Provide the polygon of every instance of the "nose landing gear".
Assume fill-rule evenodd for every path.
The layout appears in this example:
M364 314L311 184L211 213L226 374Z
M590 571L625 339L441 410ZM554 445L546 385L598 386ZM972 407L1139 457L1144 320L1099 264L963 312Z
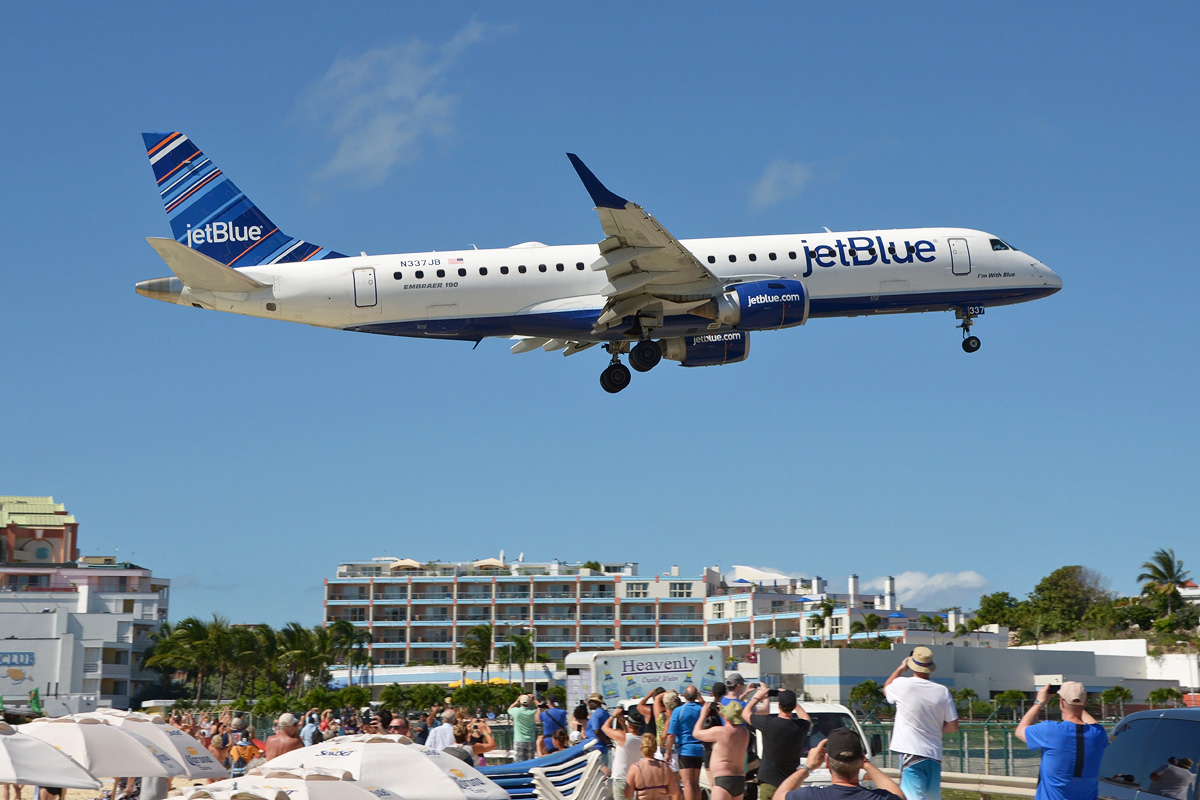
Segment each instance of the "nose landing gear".
M984 312L984 308L980 306L964 306L956 309L955 315L961 322L957 327L963 330L962 350L967 353L973 353L979 350L981 343L979 337L969 334L975 317Z

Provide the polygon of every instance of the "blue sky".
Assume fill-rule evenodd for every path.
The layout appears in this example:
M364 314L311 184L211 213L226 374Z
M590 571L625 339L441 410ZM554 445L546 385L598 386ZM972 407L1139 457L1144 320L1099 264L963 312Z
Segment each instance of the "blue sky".
M5 253L0 311L5 437L0 494L52 494L78 516L86 553L118 553L174 579L172 617L220 612L237 621L319 621L322 580L342 561L389 555L460 561L505 552L535 558L638 560L644 572L744 564L824 577L839 591L852 571L867 583L893 573L910 602L972 606L988 590L1023 595L1057 566L1083 562L1129 593L1140 563L1169 546L1196 572L1197 466L1195 260L1200 9L1191 3L652 4L488 3L223 4L12 5L0 36ZM976 227L998 234L1057 270L1066 287L1051 299L989 312L976 327L984 348L964 355L951 314L815 321L800 329L757 335L745 363L690 371L668 363L611 397L597 385L604 355L510 354L499 340L471 346L342 333L168 306L135 295L134 282L168 273L143 237L169 235L139 132L185 130L287 232L348 253L597 242L602 235L589 199L563 153L576 151L612 190L643 205L679 238L934 225Z

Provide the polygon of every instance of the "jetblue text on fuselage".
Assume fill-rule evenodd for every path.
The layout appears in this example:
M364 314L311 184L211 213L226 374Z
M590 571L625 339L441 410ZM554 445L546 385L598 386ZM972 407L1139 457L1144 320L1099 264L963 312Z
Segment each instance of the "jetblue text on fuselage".
M930 240L919 240L914 243L905 241L901 247L892 242L885 246L881 237L851 236L845 243L839 238L831 245L804 246L806 261L805 278L812 274L814 265L824 268L835 267L839 262L843 266L868 266L877 263L912 263L914 259L927 263L934 261L935 246Z
M188 228L187 237L189 247L205 243L221 243L229 241L258 241L262 236L262 226L255 225L240 227L232 223L220 222L214 222L199 228Z

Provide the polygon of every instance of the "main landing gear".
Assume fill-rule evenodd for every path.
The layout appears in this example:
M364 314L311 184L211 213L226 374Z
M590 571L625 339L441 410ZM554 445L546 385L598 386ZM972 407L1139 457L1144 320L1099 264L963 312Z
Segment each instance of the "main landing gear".
M603 345L611 356L610 363L601 374L600 381L602 388L609 393L618 393L629 385L631 378L630 369L620 362L620 354L629 352L629 365L638 372L647 372L657 366L663 356L661 346L651 339L644 339L631 347L628 342L615 342Z
M970 334L970 330L977 315L983 313L983 307L971 307L965 306L955 310L955 317L962 321L957 327L963 330L962 350L967 353L973 353L979 350L981 342L978 337Z
M619 358L622 348L620 344L613 343L604 346L612 356L609 366L604 369L600 377L601 386L606 392L615 394L627 387L631 379L631 373L628 367L621 363Z

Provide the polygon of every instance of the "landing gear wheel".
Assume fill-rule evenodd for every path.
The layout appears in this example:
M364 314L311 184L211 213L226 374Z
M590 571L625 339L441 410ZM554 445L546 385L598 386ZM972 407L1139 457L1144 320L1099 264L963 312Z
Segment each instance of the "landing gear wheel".
M967 353L973 353L980 349L981 343L980 339L974 335L964 338L962 345L963 350Z
M615 394L621 391L629 385L631 378L631 371L624 365L618 362L609 365L602 373L600 377L600 382L602 387L606 392Z
M654 368L662 360L662 352L660 347L655 341L648 340L640 342L631 349L629 356L630 366L635 370L641 372L647 372Z

